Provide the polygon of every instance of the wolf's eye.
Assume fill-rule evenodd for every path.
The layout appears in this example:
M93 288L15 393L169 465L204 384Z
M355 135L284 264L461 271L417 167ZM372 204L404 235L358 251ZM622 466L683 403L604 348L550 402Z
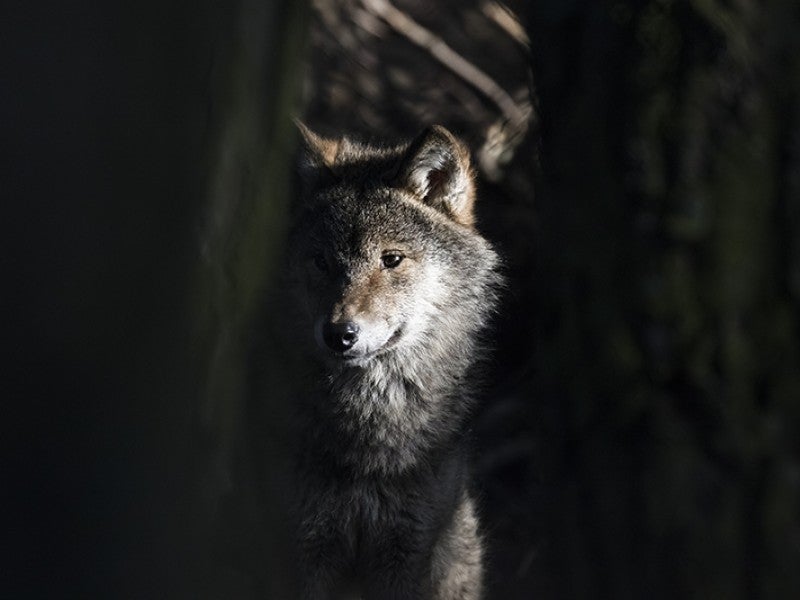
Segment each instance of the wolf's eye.
M386 268L395 268L402 262L405 257L401 254L397 253L389 253L383 255L381 259L382 264Z
M319 271L324 273L328 271L328 265L326 259L322 253L318 253L313 256L312 260L315 266Z

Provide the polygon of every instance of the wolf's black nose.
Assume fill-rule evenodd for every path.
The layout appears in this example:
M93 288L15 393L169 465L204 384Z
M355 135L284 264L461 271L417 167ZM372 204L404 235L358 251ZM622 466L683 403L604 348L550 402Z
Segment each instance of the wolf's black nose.
M344 352L353 346L356 342L358 338L359 326L353 322L343 322L341 323L326 323L323 327L323 338L326 345L332 350L336 352Z

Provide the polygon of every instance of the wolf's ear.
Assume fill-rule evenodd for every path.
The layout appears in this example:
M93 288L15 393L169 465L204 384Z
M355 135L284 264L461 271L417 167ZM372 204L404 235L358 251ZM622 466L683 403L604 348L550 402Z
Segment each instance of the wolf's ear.
M295 124L300 133L302 138L301 171L323 170L332 172L340 149L341 140L333 140L321 137L312 131L304 124L300 120L295 119Z
M444 127L436 125L428 128L413 141L402 157L398 173L400 184L411 190L421 201L444 213L460 224L470 226L474 224L473 204L475 194L473 176L468 149Z

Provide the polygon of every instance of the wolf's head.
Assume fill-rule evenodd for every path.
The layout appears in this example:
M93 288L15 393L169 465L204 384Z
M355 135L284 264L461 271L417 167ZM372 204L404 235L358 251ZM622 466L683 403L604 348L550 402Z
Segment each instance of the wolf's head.
M293 270L300 307L306 316L305 334L316 341L317 351L338 364L362 366L381 357L398 356L417 361L440 360L446 355L471 352L473 334L480 329L493 302L497 255L474 228L473 206L475 193L468 151L448 130L434 125L409 144L387 148L358 144L346 138L335 140L323 139L300 125L305 145L301 168L305 189L292 237Z

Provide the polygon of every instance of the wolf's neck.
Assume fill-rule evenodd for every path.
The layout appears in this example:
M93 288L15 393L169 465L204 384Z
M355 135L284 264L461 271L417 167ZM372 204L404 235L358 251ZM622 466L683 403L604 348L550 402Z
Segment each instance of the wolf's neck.
M460 432L472 406L466 383L471 365L472 348L463 344L444 353L432 352L431 348L419 349L413 354L399 352L379 358L360 368L346 368L330 374L326 414L334 422L327 425L337 432L336 446L338 458L365 473L399 473L411 467L434 447L445 444Z

